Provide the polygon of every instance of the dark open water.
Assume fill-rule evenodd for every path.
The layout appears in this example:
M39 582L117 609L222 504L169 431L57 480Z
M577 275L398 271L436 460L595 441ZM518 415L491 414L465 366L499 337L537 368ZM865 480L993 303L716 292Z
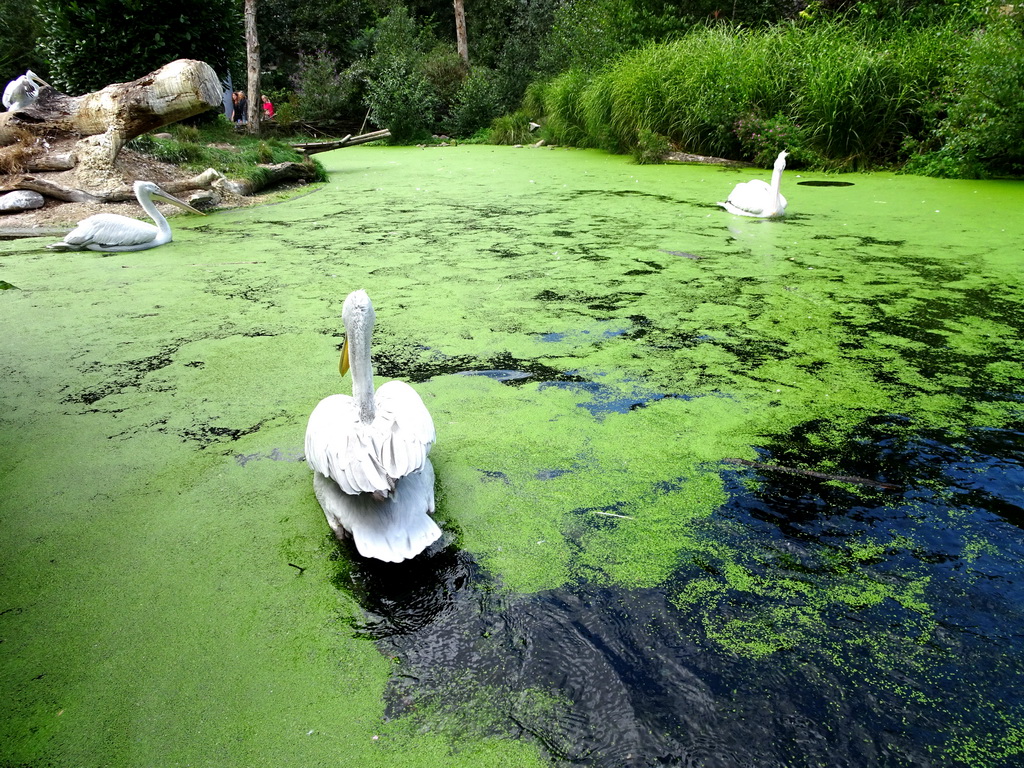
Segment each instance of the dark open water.
M763 583L803 584L806 589L733 589L714 599L715 624L708 625L709 605L677 600L688 583L722 577L715 556L688 558L659 589L627 589L585 583L528 596L508 595L453 543L402 567L357 562L355 571L339 574L339 586L357 591L369 616L356 632L375 638L383 653L399 660L388 691L388 714L421 717L425 727L507 734L538 740L556 764L603 766L882 766L1021 765L1019 735L1004 731L1022 705L1024 596L1018 570L1024 551L1024 440L1017 429L975 429L955 441L895 419L866 422L854 440L833 451L809 439L821 425L807 424L763 451L762 463L794 467L832 463L855 481L837 485L819 477L748 466L722 466L731 498L706 525L716 540L745 551L748 576ZM764 629L771 653L731 653L719 640L731 617ZM862 599L817 601L815 591L836 595L837 588L864 592ZM850 541L881 540L878 550L849 558ZM926 608L914 610L914 593L927 587ZM740 638L741 648L756 649L757 639ZM871 595L882 584L886 597Z

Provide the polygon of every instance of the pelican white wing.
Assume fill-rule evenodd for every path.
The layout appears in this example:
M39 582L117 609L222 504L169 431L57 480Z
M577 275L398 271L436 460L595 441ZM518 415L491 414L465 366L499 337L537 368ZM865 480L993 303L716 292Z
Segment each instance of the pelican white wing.
M427 455L436 436L430 414L413 388L402 381L392 381L380 386L375 395L376 415L371 423L361 422L354 398L344 395L333 395L323 399L311 413L305 437L305 457L314 471L314 492L334 533L340 538L351 534L359 554L389 562L399 562L414 557L441 536L441 530L429 515L434 511L434 471Z
M152 198L157 197L196 214L205 215L187 203L168 193L151 181L135 181L134 190L138 201L147 214L155 221L155 225L132 218L115 214L97 214L84 219L60 242L47 245L48 249L60 251L78 251L84 249L106 252L140 251L159 246L172 241L172 231L165 217L159 212Z
M400 381L392 381L380 386L375 395L376 415L371 423L361 421L353 398L346 395L333 395L323 399L310 415L305 440L305 453L307 461L314 470L333 479L346 494L370 493L385 496L393 490L398 480L422 468L426 463L430 448L436 437L431 416L412 386Z
M133 247L154 241L158 234L157 227L146 222L115 214L104 214L100 213L89 217L80 222L64 239L59 245L66 246L66 250L79 250L84 249L105 251L121 247Z
M335 535L341 539L350 534L360 555L389 562L400 562L414 557L443 535L441 530L429 514L434 511L434 490L435 476L431 462L427 458L420 469L402 478L392 495L382 501L367 493L352 495L344 492L334 480L318 471L314 471L314 492Z

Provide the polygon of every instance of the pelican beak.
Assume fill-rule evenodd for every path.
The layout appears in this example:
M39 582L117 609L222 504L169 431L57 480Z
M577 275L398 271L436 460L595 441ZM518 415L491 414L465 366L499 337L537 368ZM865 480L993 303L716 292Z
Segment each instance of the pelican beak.
M343 345L343 346L339 363L339 371L342 377L345 375L349 369L349 344L347 336Z
M158 197L164 200L193 213L205 216L206 214L190 205L184 201L170 194L161 190L153 193L153 197Z

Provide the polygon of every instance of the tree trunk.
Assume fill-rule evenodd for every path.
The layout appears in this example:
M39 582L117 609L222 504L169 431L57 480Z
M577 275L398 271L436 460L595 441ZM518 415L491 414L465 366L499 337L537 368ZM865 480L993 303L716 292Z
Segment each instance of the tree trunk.
M469 64L468 44L466 28L464 5L464 0L454 0L455 17L458 54L467 65Z
M262 104L260 78L260 50L256 22L256 0L244 0L244 19L247 61L248 86L247 93L247 133L258 136L260 132L260 119L262 115Z
M209 65L201 61L179 59L133 82L112 84L99 91L74 97L60 93L49 87L42 88L37 102L22 110L0 113L0 147L24 140L26 136L51 138L82 137L75 146L78 163L111 169L118 153L127 141L146 132L220 106L221 89L218 77Z

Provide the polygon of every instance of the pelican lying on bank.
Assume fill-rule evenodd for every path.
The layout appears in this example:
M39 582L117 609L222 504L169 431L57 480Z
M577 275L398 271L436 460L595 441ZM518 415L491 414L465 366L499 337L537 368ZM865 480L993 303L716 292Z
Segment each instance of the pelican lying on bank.
M786 158L789 153L783 150L775 161L770 185L762 180L758 179L737 184L726 202L716 203L735 215L763 218L775 218L784 216L787 205L787 201L780 191L782 173L786 165Z
M4 91L2 98L2 104L7 110L12 112L27 108L37 100L40 88L49 85L28 69L25 74L9 82Z
M441 536L441 530L429 516L434 510L434 470L427 455L436 437L431 416L414 388L399 380L387 382L374 392L371 356L371 340L375 314L370 299L362 289L347 296L341 311L346 333L339 369L342 375L351 367L353 397L339 394L324 397L311 413L305 437L305 457L314 472L314 492L334 533L340 540L350 534L361 556L397 563L416 556Z
M153 198L157 197L198 215L206 215L187 203L168 193L151 181L136 181L134 185L135 194L141 206L154 221L155 225L122 215L103 213L93 215L83 220L60 242L47 245L49 249L61 251L75 251L85 249L104 252L121 252L147 250L172 241L172 232L166 219L156 207Z

